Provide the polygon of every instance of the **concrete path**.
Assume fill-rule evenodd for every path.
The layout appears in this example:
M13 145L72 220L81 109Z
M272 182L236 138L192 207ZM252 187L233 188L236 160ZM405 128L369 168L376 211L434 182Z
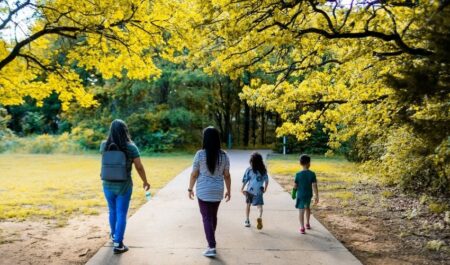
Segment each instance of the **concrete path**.
M218 225L216 236L218 256L214 259L203 257L202 252L207 245L197 202L187 199L187 189L191 168L186 169L156 194L154 198L144 205L129 219L124 242L131 248L128 252L121 255L113 255L110 242L101 248L98 252L87 264L92 265L113 265L118 264L129 265L152 264L158 265L173 264L187 265L214 264L271 264L324 264L343 265L362 264L316 220L312 218L312 229L305 235L299 235L298 230L298 213L289 194L282 189L272 178L265 196L264 216L264 230L257 230L254 225L257 211L255 207L252 208L251 218L252 228L244 228L244 197L240 192L241 178L248 165L249 151L229 151L231 161L232 189L232 197L229 203L222 202L219 209Z

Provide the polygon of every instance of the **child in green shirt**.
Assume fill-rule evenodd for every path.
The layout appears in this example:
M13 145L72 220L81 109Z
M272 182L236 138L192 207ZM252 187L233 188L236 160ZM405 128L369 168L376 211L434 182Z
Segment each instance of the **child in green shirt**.
M316 175L313 171L309 170L310 166L311 158L307 155L300 155L300 165L304 168L300 172L296 173L295 180L294 189L296 200L296 206L299 210L300 232L301 234L305 234L304 217L306 212L306 228L311 230L310 221L310 216L311 212L310 208L311 200L313 196L313 189L315 196L315 204L319 203L319 197L317 183Z

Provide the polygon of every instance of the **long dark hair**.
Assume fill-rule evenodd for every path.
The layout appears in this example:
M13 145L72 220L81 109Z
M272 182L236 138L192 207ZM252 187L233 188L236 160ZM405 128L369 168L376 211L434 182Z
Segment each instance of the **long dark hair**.
M202 148L205 150L206 154L206 161L208 169L212 175L213 175L216 168L216 167L220 162L221 145L219 131L215 128L211 126L208 127L203 130L203 139Z
M126 153L127 149L127 143L131 143L131 139L128 128L126 124L123 120L117 119L115 119L111 124L108 137L107 139L105 147L107 151L112 143L114 143L119 149L121 151Z
M257 152L253 152L250 158L250 163L253 171L255 173L259 172L263 177L267 172L267 170L265 165L263 161L263 158L261 154Z

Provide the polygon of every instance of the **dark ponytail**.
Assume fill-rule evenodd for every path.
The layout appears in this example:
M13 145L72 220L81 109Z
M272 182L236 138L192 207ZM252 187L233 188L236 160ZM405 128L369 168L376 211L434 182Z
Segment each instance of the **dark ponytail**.
M219 131L215 128L211 126L206 128L205 128L203 132L203 144L202 148L205 150L206 154L206 161L208 169L212 175L213 175L216 168L216 167L220 162L221 145Z

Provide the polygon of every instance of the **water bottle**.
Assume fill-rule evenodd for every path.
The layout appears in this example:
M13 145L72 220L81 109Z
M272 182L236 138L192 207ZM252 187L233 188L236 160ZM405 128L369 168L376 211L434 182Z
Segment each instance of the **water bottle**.
M148 202L151 198L151 194L150 191L146 191L145 194L146 199Z

